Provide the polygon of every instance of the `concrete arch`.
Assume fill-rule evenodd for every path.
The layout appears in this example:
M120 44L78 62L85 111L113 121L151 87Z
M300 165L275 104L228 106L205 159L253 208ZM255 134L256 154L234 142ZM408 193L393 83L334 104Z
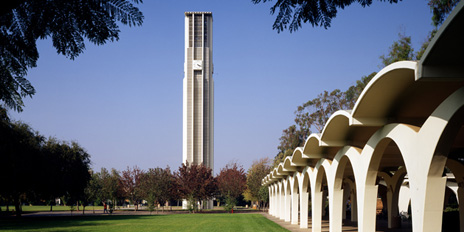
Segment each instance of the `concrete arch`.
M418 146L418 153L421 154L423 159L416 163L417 175L408 175L410 179L411 193L415 197L412 198L413 214L420 215L417 221L413 220L413 226L424 231L435 231L441 229L441 218L446 182L446 178L442 177L443 169L446 163L448 154L453 141L459 127L463 123L462 118L464 115L464 86L452 94L444 101L439 106L426 121L419 132L418 142L423 146ZM439 218L437 223L437 217Z
M301 174L299 183L300 191L300 228L308 228L308 216L309 212L308 207L310 191L311 183L312 183L311 178L312 169L310 168L305 168Z
M388 216L388 228L397 228L401 227L401 218L400 218L398 205L399 199L399 193L405 176L407 172L405 167L400 167L397 171L396 170L392 176L391 173L383 172L378 172L378 176L382 177L386 183L387 191L387 195L386 204L387 208Z
M401 62L396 62L384 68L378 73L373 78L364 89L354 106L351 116L352 118L351 125L378 126L385 125L388 119L384 117L395 101L403 92L403 91L415 81L415 70L418 62L413 61L399 61Z
M290 176L289 176L283 181L284 193L284 214L282 220L283 218L286 222L290 222L291 218L291 193L292 195L291 189L292 187L291 182L292 177Z
M292 179L291 194L291 200L292 204L291 215L291 224L298 224L299 214L299 197L300 193L299 186L299 178L300 174L299 172L295 172Z
M319 134L311 134L306 141L304 146L303 149L303 154L310 159L315 159L317 160L321 158L325 158L325 155L324 148L320 146L321 142Z
M357 208L357 201L356 186L355 182L350 179L346 179L345 182L348 187L349 187L350 191L351 192L345 194L349 194L349 198L351 199L351 207L350 205L351 211L351 220L350 224L357 224L357 217L358 213ZM344 200L344 208L346 207L346 203ZM344 214L344 220L345 218L346 214L345 216Z
M292 158L291 156L287 156L284 160L282 166L284 171L293 172L295 172L297 169L297 165L293 164L292 162Z
M299 147L295 149L293 155L291 157L291 162L295 165L301 167L305 167L307 164L308 156L307 158L304 154L303 156L303 149L300 147Z
M314 169L311 188L312 223L313 231L321 231L322 227L322 218L325 211L324 203L325 199L324 197L325 195L322 187L324 176L329 187L330 185L330 171L331 161L326 159L320 159L317 163Z
M344 110L340 110L331 115L324 127L322 131L320 141L321 139L321 145L326 146L345 146L345 138L349 130L349 124L351 120L351 111Z
M330 227L332 231L341 231L342 229L343 217L345 209L344 196L344 191L342 188L344 173L347 164L350 163L353 170L354 168L352 162L360 158L361 153L361 149L356 147L349 146L345 146L337 152L331 165L332 171L332 183L329 188L331 193L329 198L330 210L331 217L330 218ZM354 177L354 170L353 175Z
M280 218L280 219L284 219L285 211L285 201L284 184L285 180L283 179L277 183L278 189L278 201L279 207L278 205L279 210L278 214L276 216Z
M375 216L378 187L375 182L376 182L377 174L381 159L387 146L393 141L399 149L407 170L410 170L408 164L415 161L412 153L419 128L414 126L402 124L388 124L379 130L371 137L362 151L361 155L362 159L358 159L356 164L357 168L354 169L356 181L358 188L358 227L359 231L375 231L376 220Z

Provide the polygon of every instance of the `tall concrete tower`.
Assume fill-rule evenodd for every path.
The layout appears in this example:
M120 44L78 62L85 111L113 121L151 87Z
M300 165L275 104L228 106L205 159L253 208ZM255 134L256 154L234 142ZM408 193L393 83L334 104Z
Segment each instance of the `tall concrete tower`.
M185 12L185 57L183 87L183 162L189 162L189 164L198 164L202 163L207 167L214 169L214 90L212 52L212 12Z

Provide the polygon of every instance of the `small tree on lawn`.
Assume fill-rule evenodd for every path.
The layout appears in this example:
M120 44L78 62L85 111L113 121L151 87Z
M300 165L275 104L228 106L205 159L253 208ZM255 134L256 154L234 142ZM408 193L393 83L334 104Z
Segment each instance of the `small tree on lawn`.
M110 173L107 169L103 168L102 168L100 172L101 184L102 185L101 192L101 201L106 202L110 199L113 204L111 205L116 205L117 199L121 196L119 195L123 195L119 189L119 185L120 175L119 171L113 168Z
M100 173L93 173L89 182L87 186L84 191L85 195L85 200L83 201L84 207L84 209L83 214L85 210L85 205L92 202L95 207L97 201L101 200L101 187L102 189ZM93 206L93 213L95 213L95 210Z
M175 173L172 173L169 169L170 177L170 182L169 189L168 200L170 203L174 201L178 201L182 199L180 195L180 193L178 183L176 178ZM172 211L172 204L170 204L170 208Z
M258 201L258 207L260 204L260 202L263 203L264 198L260 198L260 189L262 188L261 181L266 175L270 172L271 168L269 164L270 162L268 158L258 160L254 161L247 174L247 190L245 195L245 199L253 201Z
M213 197L217 187L216 182L212 174L212 170L208 168L201 164L196 166L195 164L189 165L187 161L187 164L183 164L179 168L178 172L175 173L177 184L179 189L179 193L181 197L188 200L189 209L194 212L197 208L197 203L203 200L207 200Z
M245 171L242 166L235 163L230 163L225 166L221 171L217 178L218 191L221 196L224 197L226 202L225 209L227 211L231 210L236 204L237 198L242 194L246 187L246 175Z
M169 199L171 182L172 182L172 175L168 166L166 169L158 168L150 168L143 176L142 182L142 186L143 196L147 199L150 206L158 203L162 205L164 210L164 203Z
M132 170L128 167L127 166L127 170L122 171L119 183L120 188L122 195L130 200L135 206L135 211L139 210L138 209L138 203L141 199L143 190L141 189L142 185L141 184L142 176L144 172L139 168L136 165Z

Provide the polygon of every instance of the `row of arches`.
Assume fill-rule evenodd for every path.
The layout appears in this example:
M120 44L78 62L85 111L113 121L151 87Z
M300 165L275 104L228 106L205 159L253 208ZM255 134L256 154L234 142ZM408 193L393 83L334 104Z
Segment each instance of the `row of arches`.
M358 231L375 231L379 223L377 218L386 218L385 228L411 227L412 231L427 231L434 232L442 230L444 209L452 194L455 194L459 220L455 220L455 226L464 232L464 204L458 204L464 202L464 69L464 47L456 38L464 38L464 32L460 29L464 24L464 2L460 2L430 44L422 60L418 62L407 61L395 63L381 70L370 82L361 95L352 111L338 111L330 117L321 134L312 134L306 141L304 146L296 149L291 157L287 157L282 163L263 179L262 184L269 187L270 206L269 213L293 224L299 224L301 228L307 228L310 219L312 231L323 231L323 219L328 219L330 231L342 231L343 225L355 225ZM449 60L449 65L443 66L443 60ZM410 218L409 224L402 221L406 218ZM444 49L455 46L456 50Z
M303 153L304 148L297 148L292 157L288 157L263 181L269 186L270 200L270 214L295 224L299 223L301 228L307 228L309 211L311 211L313 231L321 231L322 219L328 210L330 231L341 231L343 221L346 217L348 205L350 209L350 221L358 225L358 231L375 231L378 200L379 196L379 186L383 186L383 205L386 209L388 221L388 228L398 227L400 212L398 207L401 188L407 179L410 195L414 196L411 201L412 224L415 231L441 231L441 223L447 182L456 183L458 203L464 196L464 167L463 163L464 153L460 153L463 147L464 101L464 88L461 88L444 101L421 127L400 123L387 124L375 132L363 147L347 146L340 147L333 158L313 158ZM299 165L291 160L306 160L307 165ZM444 172L445 168L455 176L449 179Z

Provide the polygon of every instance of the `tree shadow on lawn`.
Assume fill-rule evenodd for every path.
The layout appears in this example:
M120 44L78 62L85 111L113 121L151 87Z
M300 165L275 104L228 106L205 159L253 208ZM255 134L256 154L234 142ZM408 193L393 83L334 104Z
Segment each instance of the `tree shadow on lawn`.
M118 224L116 221L120 222L126 220L144 220L153 219L153 217L162 217L166 215L112 215L110 216L61 216L39 217L26 217L18 218L14 217L8 218L4 218L0 219L0 231L7 230L15 231L34 230L43 230L65 228L75 227L102 226Z

